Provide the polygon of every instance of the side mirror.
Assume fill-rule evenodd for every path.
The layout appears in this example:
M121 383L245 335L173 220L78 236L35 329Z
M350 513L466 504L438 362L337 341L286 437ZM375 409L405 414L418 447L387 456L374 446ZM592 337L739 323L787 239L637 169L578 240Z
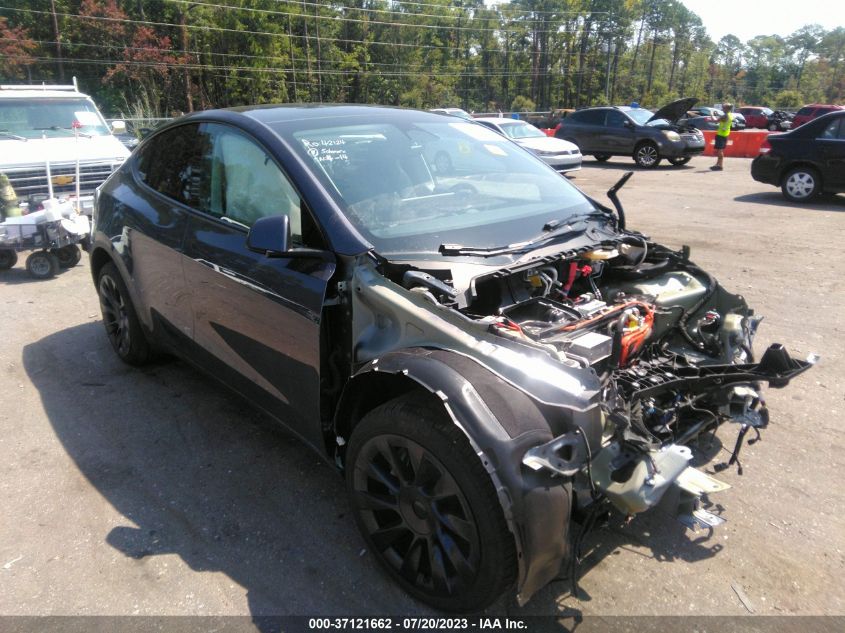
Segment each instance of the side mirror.
M125 121L121 120L112 121L111 127L113 132L118 133L122 133L126 131L126 125Z
M249 230L246 243L249 250L271 257L284 255L288 252L291 236L289 215L278 215L258 219Z
M626 119L624 123L624 126L627 128L632 129L635 127L633 122L629 120Z

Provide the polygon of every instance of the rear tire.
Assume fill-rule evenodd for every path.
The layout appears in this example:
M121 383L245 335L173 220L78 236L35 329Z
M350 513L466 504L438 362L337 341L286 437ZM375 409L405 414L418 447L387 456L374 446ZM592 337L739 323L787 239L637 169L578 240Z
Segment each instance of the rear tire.
M607 154L595 154L594 157L596 161L601 162L605 162L611 158L611 155Z
M119 358L124 362L133 366L142 366L152 359L153 353L142 328L126 286L113 263L106 263L99 273L97 286L104 326L110 342Z
M668 162L674 166L681 166L686 164L690 162L691 157L677 157L673 158L667 158Z
M821 186L821 181L818 173L815 169L808 167L796 167L787 172L783 179L781 188L784 196L787 200L800 203L809 201L819 193Z
M17 254L14 250L8 249L0 249L0 270L7 270L15 266L17 262L18 258Z
M74 244L73 244L51 251L58 259L60 268L71 268L77 265L81 259L82 255L80 249Z
M45 251L35 251L26 259L26 268L29 274L34 278L40 280L44 280L49 279L55 276L59 269L59 262L57 257L52 253Z
M392 578L414 597L439 609L451 611L478 611L493 603L516 579L516 561L514 543L491 480L464 434L426 394L412 393L395 399L369 412L353 430L346 457L346 483L357 524L370 550Z
M636 163L639 167L650 169L656 167L661 161L661 160L657 146L651 142L640 143L634 151L633 158Z

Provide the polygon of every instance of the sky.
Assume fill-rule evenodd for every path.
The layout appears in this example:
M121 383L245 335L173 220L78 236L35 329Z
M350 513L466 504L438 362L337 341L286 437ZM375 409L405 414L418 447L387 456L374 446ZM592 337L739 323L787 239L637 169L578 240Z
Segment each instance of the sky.
M785 37L807 24L820 24L826 31L841 26L845 26L845 8L840 0L804 0L788 2L784 0L681 0L685 5L700 17L711 38L717 42L722 36L732 33L745 42L757 35L768 35L777 34Z

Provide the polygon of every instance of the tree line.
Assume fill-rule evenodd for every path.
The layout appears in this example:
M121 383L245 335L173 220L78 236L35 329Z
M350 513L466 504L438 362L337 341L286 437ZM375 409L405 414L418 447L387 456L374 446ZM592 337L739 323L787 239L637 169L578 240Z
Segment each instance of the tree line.
M517 0L486 3L482 0L351 0L346 2L308 0L6 0L0 10L0 78L3 82L66 83L76 76L84 91L94 95L105 111L126 116L162 116L199 109L271 102L363 102L419 107L456 106L475 111L534 111L636 101L651 108L683 96L696 96L705 103L728 101L794 109L808 102L842 103L845 90L845 29L806 25L789 35L759 35L744 43L732 34L713 42L698 16L678 0Z

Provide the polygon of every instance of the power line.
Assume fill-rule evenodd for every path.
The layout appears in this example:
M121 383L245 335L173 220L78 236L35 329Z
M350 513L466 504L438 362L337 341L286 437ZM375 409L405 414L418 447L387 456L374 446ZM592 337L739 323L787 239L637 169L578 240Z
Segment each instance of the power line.
M315 19L334 21L340 20L345 22L362 23L370 25L376 25L407 28L414 28L436 30L443 30L443 25L421 24L416 24L378 20L366 20L358 18L304 14L249 7L238 7L231 5L206 2L197 2L193 0L164 0L172 4L193 5L237 11L249 12L270 15L276 15L306 19ZM454 31L492 32L502 32L508 30L501 28L490 28L470 26L449 26L448 28ZM552 30L536 30L532 33L554 33L565 32L559 29ZM297 4L320 7L325 5L308 2L301 2ZM404 14L412 17L418 14ZM340 9L349 9L349 7L343 7ZM428 16L438 18L441 16ZM355 8L351 9L360 10Z
M389 71L360 69L340 70L313 70L309 71L303 68L281 68L267 67L261 68L242 66L229 66L193 63L181 63L129 60L96 60L88 58L75 58L65 57L65 61L84 65L129 66L156 68L164 67L171 68L198 70L222 70L244 72L266 73L282 75L291 73L311 75L357 75L406 76L414 72L433 72L439 77L462 77L474 78L516 76L524 76L526 72L520 71L468 72L470 71L447 72L431 69L423 69L396 71ZM49 57L30 57L35 62L55 62L55 58ZM559 76L557 72L538 71L537 75L544 76L552 75ZM572 71L569 75L584 74L589 73L589 68L582 71Z
M142 24L150 26L167 27L176 29L184 27L195 31L220 32L248 35L257 35L268 36L276 38L289 37L285 32L260 31L188 24L184 25L165 22L101 16L83 16L76 14L57 12L57 16L82 20L87 20L133 24ZM469 50L493 54L499 54L520 53L516 50L504 51L497 48L487 49L477 45L473 45L465 49L454 46L379 41L326 37L320 37L309 35L294 35L298 39L347 43L420 49L458 51L464 53ZM0 6L0 11L13 11L50 16L52 12L26 8ZM596 31L596 35L604 35L604 32ZM569 31L556 31L556 33L564 33Z
M307 63L307 59L300 57L286 57L240 53L226 53L213 51L169 49L165 52L175 55L187 55L196 57L205 56L231 58L257 59L268 61L274 60L294 63L298 62ZM103 44L94 44L77 42L72 44L62 42L71 49L78 47L106 50L152 52L160 53L165 50L157 47L139 47ZM377 62L367 61L366 66L406 67L406 72L414 72L417 68L402 61L390 62ZM44 40L24 39L8 37L0 37L0 41L23 42L28 41L43 45L56 45L56 40ZM341 64L350 63L346 60L325 58L319 58L320 64ZM578 51L570 51L564 55L556 56L553 61L557 62L579 55Z

